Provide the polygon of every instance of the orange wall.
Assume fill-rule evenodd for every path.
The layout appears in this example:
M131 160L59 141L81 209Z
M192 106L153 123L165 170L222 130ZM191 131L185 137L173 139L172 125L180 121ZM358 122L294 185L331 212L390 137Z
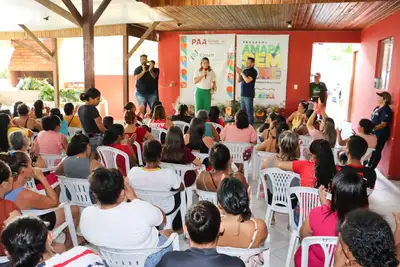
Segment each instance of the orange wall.
M288 69L287 84L286 104L287 114L297 108L298 102L301 98L308 98L309 94L309 81L311 68L312 52L313 42L335 42L360 43L361 31L277 31L273 32L269 31L210 31L206 32L160 32L159 49L159 66L160 70L159 85L159 90L160 98L163 103L173 103L179 95L179 70L179 34L219 34L223 33L248 34L290 34L289 43ZM168 112L172 112L172 105L165 105ZM294 90L294 84L298 84L298 90Z
M398 118L400 95L400 26L400 11L391 16L363 30L361 36L361 47L357 57L355 82L353 102L352 122L354 126L362 118L370 118L373 109L377 104L377 96L373 84L377 59L378 47L378 41L394 36L394 44L392 58L391 74L388 86L388 92L392 93L393 102L392 109L394 113L392 126L391 137L384 150L382 159L378 167L381 172L392 179L400 179L400 166L397 161L400 157L400 138L393 138L400 133L400 123Z

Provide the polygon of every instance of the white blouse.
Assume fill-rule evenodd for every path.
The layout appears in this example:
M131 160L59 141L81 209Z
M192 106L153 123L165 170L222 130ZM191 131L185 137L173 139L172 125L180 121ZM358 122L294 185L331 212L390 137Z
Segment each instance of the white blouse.
M208 90L211 89L212 85L212 81L213 83L215 80L215 74L213 70L207 72L207 76L202 78L197 84L196 82L196 87L200 89L204 89ZM198 68L195 72L193 79L197 77L202 76L203 72L204 71L199 71L199 69Z

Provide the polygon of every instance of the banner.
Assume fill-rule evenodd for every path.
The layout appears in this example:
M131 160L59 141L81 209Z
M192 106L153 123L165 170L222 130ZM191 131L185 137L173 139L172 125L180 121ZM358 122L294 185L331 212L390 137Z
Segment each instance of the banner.
M200 68L201 59L205 57L209 58L211 67L214 71L216 75L216 81L217 89L216 93L212 95L212 105L223 103L225 104L227 100L233 100L234 72L234 63L235 35L231 34L213 34L209 35L180 35L180 102L187 104L195 104L195 85L193 80L195 71Z
M255 58L255 67L258 72L255 88L255 96L254 103L262 105L277 105L281 107L285 107L286 99L287 69L288 59L288 47L289 35L237 35L237 42L236 65L243 69L246 68L246 62L248 57L252 57ZM237 83L236 88L236 98L240 100L241 90L240 83ZM238 82L238 75L236 78Z

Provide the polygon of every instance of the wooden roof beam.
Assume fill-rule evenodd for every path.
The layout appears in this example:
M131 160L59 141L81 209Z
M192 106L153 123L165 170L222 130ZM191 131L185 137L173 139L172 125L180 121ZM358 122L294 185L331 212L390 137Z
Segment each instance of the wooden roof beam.
M79 27L81 27L81 26L80 22L76 20L74 16L72 14L51 1L49 0L33 0L40 4L57 14L61 16Z
M111 1L112 0L103 0L101 4L99 6L95 12L93 16L93 20L94 24L95 25L107 7Z
M132 24L127 24L127 35L139 38L144 35L147 29L147 27L142 25ZM157 31L153 30L146 38L146 40L155 41L159 41L158 38Z
M67 7L71 14L79 24L82 28L83 22L83 18L81 14L79 12L75 6L71 1L72 0L62 0L66 7Z
M45 44L38 39L34 34L34 33L29 30L26 26L22 24L18 24L28 35L30 37L48 54L51 58L53 55L53 53L47 48Z
M46 54L42 52L34 47L23 42L19 40L12 40L12 42L16 44L24 47L30 50L38 55L51 62L53 62L53 57Z
M155 29L160 22L154 22L146 31L141 37L135 45L130 51L128 54L128 60L133 54L140 46L144 41Z

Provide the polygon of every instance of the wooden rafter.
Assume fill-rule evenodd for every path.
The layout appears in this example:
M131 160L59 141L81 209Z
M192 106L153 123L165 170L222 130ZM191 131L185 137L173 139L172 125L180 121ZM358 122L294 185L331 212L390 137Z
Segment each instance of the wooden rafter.
M93 19L94 25L96 24L98 20L101 16L111 1L112 0L103 0L102 2L97 9L94 14Z
M133 54L140 46L144 41L155 29L160 22L154 22L146 31L141 37L135 45L130 51L128 54L128 60Z
M71 13L49 0L33 0L40 4L57 14L61 16L79 27L81 27L81 24L75 18Z
M30 50L38 55L51 62L53 61L53 58L47 54L44 53L34 47L19 40L11 40L16 44L22 46Z
M71 1L72 0L62 0L66 7L67 7L71 14L79 24L81 27L83 23L83 19L82 16L79 12L75 6Z
M28 34L29 38L30 36L51 58L53 55L53 54L47 46L36 37L33 32L30 31L25 25L21 24L18 25Z

